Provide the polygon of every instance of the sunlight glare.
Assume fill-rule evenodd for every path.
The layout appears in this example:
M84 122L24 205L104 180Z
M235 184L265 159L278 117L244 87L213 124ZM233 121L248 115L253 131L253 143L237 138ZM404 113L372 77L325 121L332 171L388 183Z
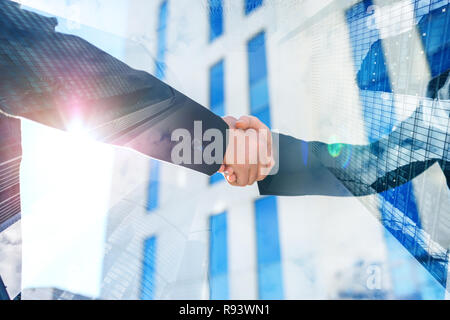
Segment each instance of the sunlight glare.
M106 214L109 207L109 198L113 161L113 147L94 141L83 128L80 123L75 122L70 128L69 132L64 132L22 119L22 140L23 156L20 175L21 183L22 222L23 238L23 267L22 288L54 287L91 297L99 297L104 252L103 252L106 228Z

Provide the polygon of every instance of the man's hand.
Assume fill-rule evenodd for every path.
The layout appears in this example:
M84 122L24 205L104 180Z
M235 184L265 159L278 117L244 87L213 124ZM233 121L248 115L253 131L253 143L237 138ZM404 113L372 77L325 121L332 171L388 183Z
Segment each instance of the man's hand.
M272 154L272 139L270 130L257 118L253 116L243 116L238 120L230 115L223 118L230 128L228 147L225 156L224 163L218 171L224 174L228 182L234 186L242 186L251 185L256 181L260 181L264 179L274 165L274 160Z

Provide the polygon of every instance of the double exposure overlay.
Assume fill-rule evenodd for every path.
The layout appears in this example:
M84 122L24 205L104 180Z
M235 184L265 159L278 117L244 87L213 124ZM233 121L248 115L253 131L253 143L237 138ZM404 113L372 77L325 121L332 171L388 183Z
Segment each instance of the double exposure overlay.
M203 0L192 4L189 0L109 1L0 0L0 299L367 299L448 299L450 236L450 135L450 2L433 0L295 1ZM220 118L226 115L240 116L250 114L272 129L277 145L277 171L251 187L234 188L217 172L221 164L174 164L170 153L175 144L170 134L180 127L195 136L194 121L202 121L203 129L217 129L225 135L226 123ZM196 146L193 140L192 151L207 148L207 140Z

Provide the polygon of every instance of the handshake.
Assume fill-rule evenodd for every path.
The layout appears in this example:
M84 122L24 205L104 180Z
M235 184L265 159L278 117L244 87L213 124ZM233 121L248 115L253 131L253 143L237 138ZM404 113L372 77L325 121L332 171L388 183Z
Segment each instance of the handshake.
M241 187L254 184L257 181L263 180L271 171L275 164L273 153L272 135L270 129L257 118L253 116L242 116L239 120L231 116L227 116L222 119L229 125L228 136L228 144L223 163L218 172L222 173L230 185Z

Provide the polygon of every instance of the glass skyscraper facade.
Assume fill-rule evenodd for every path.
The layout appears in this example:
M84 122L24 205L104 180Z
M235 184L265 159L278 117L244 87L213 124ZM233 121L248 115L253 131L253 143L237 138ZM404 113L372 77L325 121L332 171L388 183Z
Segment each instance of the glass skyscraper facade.
M407 79L407 74L398 74L389 71L389 66L402 63L401 59L410 60L408 44L416 31L421 42L414 45L423 46L423 50L417 50L413 54L422 55L425 50L426 62L431 72L430 76L434 78L448 69L447 49L448 39L442 28L449 24L446 2L427 3L420 1L410 1L408 9L414 10L414 21L408 21L418 29L390 36L381 36L380 29L373 26L374 16L378 13L374 1L362 1L347 10L346 15L354 61L357 81L365 126L369 142L376 142L380 148L389 148L381 138L392 131L399 122L396 118L397 94L416 95L429 95L430 88L420 84L426 80ZM396 174L388 178L401 185L381 193L378 200L381 213L381 221L386 229L403 244L406 249L431 272L440 283L445 287L447 279L448 256L444 248L434 251L422 233L423 227L418 208L413 184L407 176L415 176L414 172L401 172L400 168ZM388 163L376 163L381 168L410 157L418 162L428 156L416 150L419 144L428 144L425 151L444 156L448 152L444 137L433 139L439 132L418 125L409 129L411 146L405 146L395 157L388 159ZM392 239L390 235L386 235L387 246L390 251ZM401 252L389 252L393 257L401 255ZM424 271L417 269L417 277L421 277ZM403 108L412 108L407 105L406 99ZM414 84L414 80L420 82L419 86ZM443 166L444 173L448 170ZM393 50L399 51L394 55Z

